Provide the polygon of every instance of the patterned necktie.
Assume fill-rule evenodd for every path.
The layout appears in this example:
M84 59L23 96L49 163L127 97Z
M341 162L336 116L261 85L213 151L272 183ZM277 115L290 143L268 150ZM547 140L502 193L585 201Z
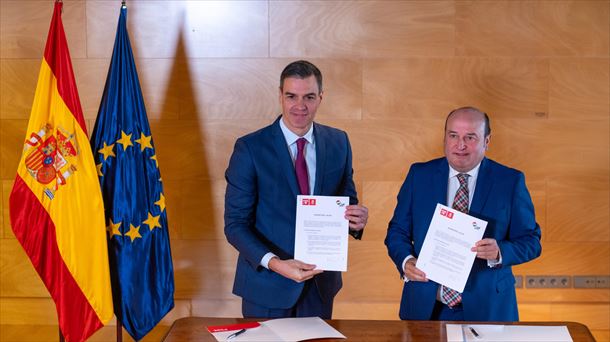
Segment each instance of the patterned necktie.
M307 165L304 156L304 148L307 142L306 138L299 138L297 141L297 153L295 163L295 169L300 192L300 194L305 195L310 195L309 186L309 181L308 176Z
M468 214L469 195L468 186L468 174L461 173L457 175L459 183L459 187L455 195L454 201L452 207L457 210ZM442 298L447 304L450 308L462 302L462 297L459 292L447 287L443 286L441 288L441 294Z

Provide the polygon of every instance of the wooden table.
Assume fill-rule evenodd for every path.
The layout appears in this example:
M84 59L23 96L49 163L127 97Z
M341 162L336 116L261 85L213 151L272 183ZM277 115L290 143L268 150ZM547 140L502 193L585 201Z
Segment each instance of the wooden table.
M349 341L427 341L447 341L445 323L455 323L485 324L490 322L456 322L434 321L398 321L362 320L327 320L328 323L347 337ZM239 318L222 318L186 317L175 321L165 337L163 341L170 342L205 341L215 341L214 337L207 331L206 326L232 324L250 321L254 320ZM588 329L584 324L572 322L521 322L515 323L499 322L495 324L544 325L550 326L557 325L563 325L567 326L572 337L575 342L586 341L596 341ZM318 339L314 341L346 341L343 339Z

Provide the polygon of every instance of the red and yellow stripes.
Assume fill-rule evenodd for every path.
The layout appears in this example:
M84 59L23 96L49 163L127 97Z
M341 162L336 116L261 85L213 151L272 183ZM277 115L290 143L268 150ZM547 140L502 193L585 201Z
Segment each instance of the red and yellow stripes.
M38 81L25 141L28 149L24 149L9 202L11 223L16 236L26 251L56 304L60 329L68 341L83 341L112 318L113 314L103 202L77 91L61 18L62 3L56 2ZM65 148L62 156L60 144L55 144L58 154L50 154L48 149L33 153L30 137L39 137L38 132L47 132L38 142L61 134L68 137L76 150L76 156ZM36 170L42 171L43 163L47 168L44 177L36 177ZM40 152L51 159L41 159Z

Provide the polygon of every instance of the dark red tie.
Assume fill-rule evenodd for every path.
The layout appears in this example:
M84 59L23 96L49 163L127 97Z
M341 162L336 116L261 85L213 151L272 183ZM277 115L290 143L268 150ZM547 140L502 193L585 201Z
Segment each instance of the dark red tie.
M295 169L300 192L303 195L310 195L309 186L308 173L307 166L304 155L304 148L307 142L306 138L299 138L297 141L297 153L295 163Z

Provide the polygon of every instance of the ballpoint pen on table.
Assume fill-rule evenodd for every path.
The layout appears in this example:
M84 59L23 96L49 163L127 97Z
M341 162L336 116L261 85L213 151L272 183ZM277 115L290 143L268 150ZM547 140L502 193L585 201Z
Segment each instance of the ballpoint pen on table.
M476 338L480 338L480 334L472 327L470 326L468 327L471 332L475 337Z
M246 329L242 329L238 331L228 336L227 335L227 340L233 339L234 338L246 332Z

